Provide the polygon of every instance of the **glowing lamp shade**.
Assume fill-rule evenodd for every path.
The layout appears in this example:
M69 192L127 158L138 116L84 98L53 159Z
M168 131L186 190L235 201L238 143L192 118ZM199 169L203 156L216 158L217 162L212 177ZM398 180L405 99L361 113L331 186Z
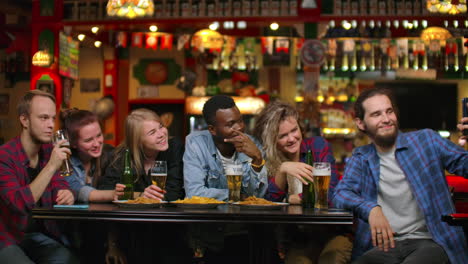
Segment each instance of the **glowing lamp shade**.
M44 67L48 67L52 62L52 61L51 57L47 51L38 51L33 55L32 60L32 64L35 66Z
M192 46L198 47L202 47L206 49L221 49L224 43L224 40L222 35L216 31L208 29L202 29L204 30L200 30L195 33L193 38L192 39Z
M152 0L109 0L107 6L107 12L108 16L124 17L132 19L138 17L142 17L149 16L153 15L154 11L154 4Z
M428 43L432 40L441 40L443 41L452 37L451 33L446 29L445 28L437 27L430 27L422 31L421 35L421 39L422 39L427 43Z

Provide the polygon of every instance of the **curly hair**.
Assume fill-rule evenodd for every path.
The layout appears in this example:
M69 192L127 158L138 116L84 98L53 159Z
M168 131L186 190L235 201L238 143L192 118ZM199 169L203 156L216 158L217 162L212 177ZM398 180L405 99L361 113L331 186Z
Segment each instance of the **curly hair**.
M205 120L208 125L214 125L215 123L216 112L221 109L227 109L235 107L236 105L234 101L231 97L224 95L215 95L205 102L204 106L203 107L203 116Z
M282 162L288 161L288 159L282 152L277 149L277 142L280 123L290 117L298 121L299 121L299 114L295 107L288 103L280 101L276 101L269 104L257 115L253 135L262 143L266 158L266 166L271 176L275 174Z

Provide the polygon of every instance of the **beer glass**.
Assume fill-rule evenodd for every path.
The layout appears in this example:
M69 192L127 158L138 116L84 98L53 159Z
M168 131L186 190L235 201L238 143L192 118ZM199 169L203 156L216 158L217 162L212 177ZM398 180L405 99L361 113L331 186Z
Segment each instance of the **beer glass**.
M157 186L163 190L165 189L167 177L167 162L165 161L155 161L154 165L150 170L150 175L152 183L152 184Z
M62 140L66 140L66 142L59 146L61 147L65 147L70 149L70 144L67 136L63 130L58 130L54 133L53 140L54 144L56 144L60 141ZM66 177L71 175L73 170L72 169L69 155L67 155L67 159L63 161L60 171L60 175L63 177Z
M328 209L328 189L331 176L331 167L330 163L326 162L313 162L313 176L315 192L315 208L320 209Z
M236 202L240 201L240 194L242 183L242 181L243 169L241 164L228 164L230 165L226 165L225 170L227 181L229 192L229 201Z

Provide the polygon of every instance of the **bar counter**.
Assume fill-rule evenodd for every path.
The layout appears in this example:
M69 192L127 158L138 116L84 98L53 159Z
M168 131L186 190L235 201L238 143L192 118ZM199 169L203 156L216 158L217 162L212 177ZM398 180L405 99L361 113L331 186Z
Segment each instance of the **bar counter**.
M47 208L41 207L33 209L32 213L34 218L41 219L68 220L93 220L133 222L161 222L184 223L205 223L214 222L256 224L268 223L273 224L303 224L338 225L353 225L353 216L352 212L337 209L323 210L304 209L298 205L289 205L279 209L258 210L241 208L241 206L224 204L212 209L195 209L179 208L172 205L164 205L159 208L122 208L114 204L102 204L90 204L88 209L79 209L67 208L63 209Z

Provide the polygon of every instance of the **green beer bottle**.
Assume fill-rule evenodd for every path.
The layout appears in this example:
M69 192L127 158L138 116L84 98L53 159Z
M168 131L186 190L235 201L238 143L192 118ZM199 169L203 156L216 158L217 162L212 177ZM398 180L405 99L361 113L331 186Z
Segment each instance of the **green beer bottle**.
M302 203L303 208L314 208L315 200L315 196L314 183L306 179L305 179L308 183L308 185L303 184ZM312 154L311 150L308 150L306 157L306 163L312 166L313 164Z
M126 200L133 199L134 189L134 176L131 169L130 162L130 154L128 149L126 149L125 152L125 165L123 173L121 178L121 182L125 185L124 194L121 198L122 200Z

